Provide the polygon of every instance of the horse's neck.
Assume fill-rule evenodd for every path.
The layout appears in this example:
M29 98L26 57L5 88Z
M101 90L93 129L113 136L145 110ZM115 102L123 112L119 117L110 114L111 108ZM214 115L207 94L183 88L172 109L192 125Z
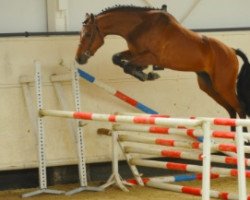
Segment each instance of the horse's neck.
M128 35L134 28L135 27L143 21L143 17L137 13L133 12L129 13L121 12L116 12L112 13L112 12L100 16L96 19L98 19L98 25L100 30L104 36L109 35L118 35L124 37L125 39Z

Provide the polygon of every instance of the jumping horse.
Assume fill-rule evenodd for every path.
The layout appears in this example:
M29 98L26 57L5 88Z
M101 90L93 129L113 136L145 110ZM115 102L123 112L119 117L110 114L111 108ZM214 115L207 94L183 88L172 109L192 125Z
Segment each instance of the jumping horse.
M200 89L205 92L219 104L226 109L231 118L236 118L237 113L243 119L250 115L250 64L245 54L240 50L231 48L216 39L201 35L184 27L169 13L163 9L147 8L128 6L118 6L109 8L96 15L87 13L80 36L80 43L76 53L76 61L80 64L85 64L88 60L104 43L104 37L108 35L118 35L125 39L127 43L128 49L113 55L113 63L119 66L127 73L142 81L149 80L153 80L159 77L157 73L151 71L147 74L142 71L150 65L157 66L160 68L167 68L180 71L191 71L196 73L199 86ZM244 63L239 74L239 63L236 55L241 57Z

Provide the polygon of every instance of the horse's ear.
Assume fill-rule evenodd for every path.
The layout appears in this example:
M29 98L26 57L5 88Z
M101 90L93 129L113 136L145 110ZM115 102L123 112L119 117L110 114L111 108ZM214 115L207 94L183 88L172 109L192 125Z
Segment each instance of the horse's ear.
M87 22L89 18L89 14L87 13L86 12L85 19L82 24L85 25L86 25Z
M88 19L90 15L91 14L87 13L86 12L85 19Z
M92 14L91 12L90 17L90 19L93 24L95 20L95 18L94 14Z
M161 9L164 11L167 11L167 5L165 4L163 4Z

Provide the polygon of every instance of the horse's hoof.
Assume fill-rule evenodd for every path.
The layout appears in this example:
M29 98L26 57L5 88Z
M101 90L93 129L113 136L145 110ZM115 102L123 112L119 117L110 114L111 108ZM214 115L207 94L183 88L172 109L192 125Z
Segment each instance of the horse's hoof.
M148 75L141 71L134 71L132 74L133 76L141 81L146 81L148 79Z
M154 80L160 78L160 76L158 74L153 72L149 72L148 75L147 80Z

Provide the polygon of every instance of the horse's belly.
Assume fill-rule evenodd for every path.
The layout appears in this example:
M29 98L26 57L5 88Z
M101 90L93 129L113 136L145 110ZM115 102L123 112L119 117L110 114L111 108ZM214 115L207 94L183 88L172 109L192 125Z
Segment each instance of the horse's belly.
M195 62L189 63L191 62L181 62L175 61L177 62L172 63L174 62L166 62L162 63L162 65L164 68L168 68L173 70L182 71L192 71L196 72L200 71L204 71L205 67L205 64L203 63Z

